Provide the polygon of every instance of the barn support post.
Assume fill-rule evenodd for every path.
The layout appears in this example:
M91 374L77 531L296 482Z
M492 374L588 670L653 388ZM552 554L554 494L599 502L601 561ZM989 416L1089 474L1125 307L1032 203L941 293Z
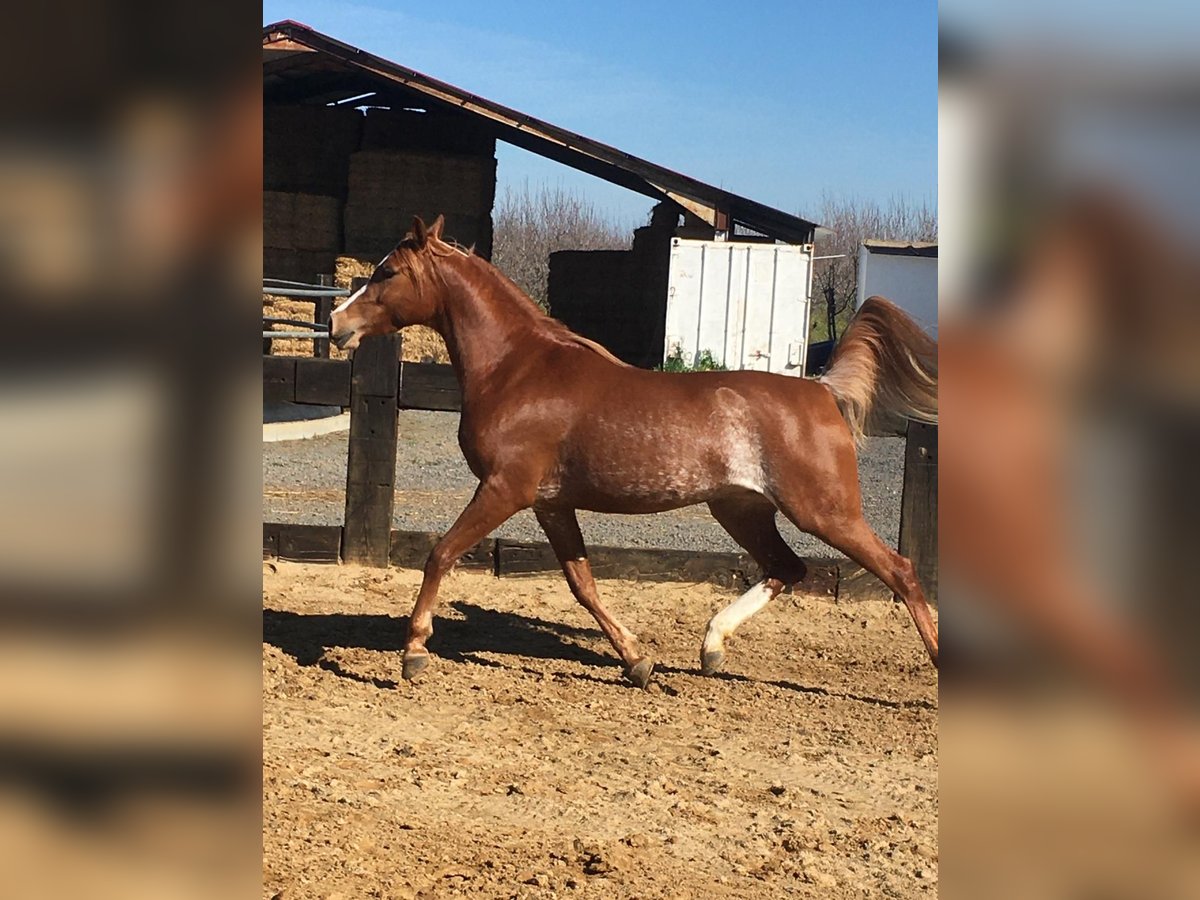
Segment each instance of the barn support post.
M354 352L351 372L350 419L345 510L341 555L344 562L379 567L388 566L393 508L397 446L400 334L365 338Z
M912 561L929 602L936 605L938 597L938 465L937 458L938 430L936 425L910 421L907 428L898 552Z

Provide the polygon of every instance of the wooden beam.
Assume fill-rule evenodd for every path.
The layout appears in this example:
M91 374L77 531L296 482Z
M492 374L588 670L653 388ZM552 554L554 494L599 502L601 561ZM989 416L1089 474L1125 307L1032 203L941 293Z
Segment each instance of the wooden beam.
M273 53L284 55L294 53L305 53L314 52L313 48L284 36L281 32L273 32L269 38L263 41L264 54Z
M448 411L460 411L462 406L461 389L452 366L445 364L404 362L401 367L398 401L399 408Z
M295 392L295 357L263 356L263 399L267 402L294 402Z
M588 552L595 575L600 578L684 582L710 582L735 590L742 590L760 577L755 565L745 554L611 547L591 547ZM559 573L561 567L548 544L488 538L469 550L458 563L459 568L510 576ZM880 599L891 594L872 576L854 578L862 572L846 559L821 558L807 560L809 574L792 592L843 603ZM322 526L267 522L263 527L263 556L307 562L332 563L338 561L338 539L343 529L338 526ZM433 547L442 536L437 532L391 531L389 561L399 567L422 569Z
M333 360L301 357L295 359L295 402L335 406L349 406L351 401L351 363L347 360Z
M391 548L390 559L393 565L400 567L419 569L423 568L433 548L442 535L434 532L393 531L391 535ZM495 572L495 539L488 538L466 552L457 564L456 568L477 571Z
M342 531L342 526L291 524L272 525L276 539L276 553L279 559L301 562L334 563L338 562ZM268 533L265 527L264 532L264 556L267 551L266 541Z
M279 554L279 534L281 526L276 523L264 523L263 528L263 559L277 558Z
M907 431L898 552L912 561L927 598L931 604L936 604L938 597L938 531L937 426L910 421Z
M712 582L731 588L744 589L760 577L756 564L745 553L730 553L595 546L587 549L594 576L601 578L631 578L654 581ZM560 565L550 546L543 542L521 542L501 538L496 540L496 571L499 576L558 572ZM837 561L809 561L806 579L794 589L801 593L837 596L839 566Z
M342 559L347 562L379 567L388 566L396 464L399 334L364 338L352 359L350 398L350 421Z
M315 298L314 309L314 323L318 325L324 325L328 326L333 308L333 297L327 296ZM313 356L325 359L330 358L330 352L331 340L313 340ZM333 274L323 273L317 276L317 283L325 287L334 287Z
M719 213L715 208L691 199L652 182L652 186L673 201L714 228L718 228L717 222Z

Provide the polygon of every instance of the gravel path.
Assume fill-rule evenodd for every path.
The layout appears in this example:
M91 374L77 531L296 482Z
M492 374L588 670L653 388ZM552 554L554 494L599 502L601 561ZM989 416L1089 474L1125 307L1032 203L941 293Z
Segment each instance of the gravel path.
M445 531L467 503L477 484L457 446L458 413L403 411L399 413L399 439L394 527L403 530ZM343 515L348 434L339 433L302 441L263 443L264 521L339 525ZM598 545L734 552L738 548L702 506L648 516L619 516L580 512L580 522L586 541ZM866 519L885 541L894 547L897 540L903 467L904 441L899 438L869 438L860 451L859 468ZM495 532L499 536L519 540L545 540L532 513L525 510ZM825 557L833 552L826 545L783 522L780 530L800 554Z

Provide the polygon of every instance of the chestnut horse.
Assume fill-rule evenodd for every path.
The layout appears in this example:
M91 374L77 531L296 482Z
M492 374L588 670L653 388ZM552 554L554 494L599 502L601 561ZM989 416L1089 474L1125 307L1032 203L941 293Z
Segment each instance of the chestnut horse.
M855 445L870 411L936 420L936 345L895 306L879 297L868 299L845 334L824 377L808 380L754 371L671 374L635 369L546 315L505 276L475 254L442 239L441 216L428 228L418 217L410 234L377 266L368 283L332 312L330 332L338 347L353 349L364 336L391 333L415 323L430 326L444 338L463 393L459 446L480 483L471 501L429 556L410 623L402 674L410 680L427 667L433 614L440 582L462 554L520 510L532 507L564 570L572 594L592 614L623 662L628 680L645 688L654 668L633 634L606 610L597 593L576 516L579 509L611 513L650 513L706 502L713 516L762 568L763 580L712 618L702 643L701 666L707 675L721 666L725 638L785 588L803 579L807 568L776 530L775 510L871 571L905 603L935 666L938 644L936 629L911 562L886 546L862 518Z

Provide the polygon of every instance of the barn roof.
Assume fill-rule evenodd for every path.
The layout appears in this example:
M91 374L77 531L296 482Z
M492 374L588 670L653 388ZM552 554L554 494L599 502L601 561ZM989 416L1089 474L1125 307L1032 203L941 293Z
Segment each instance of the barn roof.
M932 242L872 239L862 241L862 245L870 252L885 255L891 255L938 258L938 242Z
M814 223L683 175L615 148L499 104L344 43L290 19L263 27L263 86L265 103L330 104L375 91L370 104L405 106L443 107L477 117L501 140L657 200L671 199L717 228L732 231L734 223L776 239L794 243L811 243L819 226Z

